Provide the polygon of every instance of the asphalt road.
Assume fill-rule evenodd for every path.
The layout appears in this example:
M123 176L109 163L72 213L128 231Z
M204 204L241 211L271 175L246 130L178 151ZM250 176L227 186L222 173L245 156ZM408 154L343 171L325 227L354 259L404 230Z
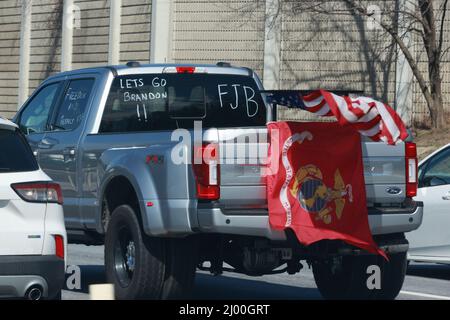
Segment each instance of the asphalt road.
M321 299L313 278L312 272L306 266L301 272L295 275L274 275L259 277L251 277L229 273L216 277L203 272L197 274L195 286L192 299L204 299L208 300L219 299L229 300L233 299L258 299L309 300ZM450 266L431 264L420 264L412 263L409 268L407 276L401 293L397 299L406 300L450 299ZM103 263L103 246L69 245L68 254L68 264L79 266L81 273L81 288L73 290L64 290L62 296L64 300L72 300L89 299L89 285L105 283L105 277Z

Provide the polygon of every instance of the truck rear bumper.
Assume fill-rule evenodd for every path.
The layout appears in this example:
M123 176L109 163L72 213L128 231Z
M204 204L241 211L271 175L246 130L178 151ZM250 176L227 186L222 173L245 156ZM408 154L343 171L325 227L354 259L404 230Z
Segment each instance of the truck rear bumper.
M385 213L376 212L372 213L369 210L369 224L373 235L381 234L385 234L400 233L409 232L417 229L421 225L423 216L423 202L416 202L414 207L411 209L406 209L403 211L398 211L398 212L390 210L389 212Z
M274 230L270 228L268 215L228 215L223 212L221 208L199 208L197 212L199 228L200 232L234 234L241 235L265 237L272 240L286 240L285 231ZM412 209L395 211L391 210L387 213L381 213L381 211L374 212L370 212L369 217L369 224L373 235L385 234L402 233L412 231L418 228L422 222L423 208L423 203L416 203Z

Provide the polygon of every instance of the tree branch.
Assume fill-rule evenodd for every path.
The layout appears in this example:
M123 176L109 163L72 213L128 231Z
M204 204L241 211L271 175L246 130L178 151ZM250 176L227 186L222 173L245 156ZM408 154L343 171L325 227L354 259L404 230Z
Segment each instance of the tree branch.
M444 28L445 19L446 15L446 11L448 2L448 0L445 0L443 7L443 11L441 21L439 38L438 51L439 59L440 59L442 51L443 40Z
M413 73L417 80L423 94L427 102L428 107L431 113L431 107L433 104L433 100L429 88L425 79L421 73L416 62L413 57L410 51L398 34L391 26L382 21L379 21L380 26L387 32L390 34L393 39L397 44L403 53L411 68ZM370 15L365 8L359 5L353 0L344 0L347 2L360 14L369 17ZM424 1L420 0L418 1Z
M393 14L399 14L410 17L412 21L411 25L412 24L415 22L416 22L420 23L425 32L431 32L431 30L429 24L419 15L416 12L412 11L404 10L400 10L394 11L396 10L392 10L386 9L385 12Z

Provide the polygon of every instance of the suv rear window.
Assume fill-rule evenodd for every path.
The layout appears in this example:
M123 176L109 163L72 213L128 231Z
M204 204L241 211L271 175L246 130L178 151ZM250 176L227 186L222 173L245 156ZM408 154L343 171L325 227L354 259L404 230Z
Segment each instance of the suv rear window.
M100 128L100 132L133 132L140 131L173 130L179 128L192 128L194 120L201 121L204 128L215 127L242 127L265 126L266 120L266 109L254 79L248 76L231 75L197 74L154 74L119 76L114 80L107 101Z
M18 131L0 130L0 146L1 150L0 155L0 173L11 172L21 172L34 171L38 170L38 164L25 138Z

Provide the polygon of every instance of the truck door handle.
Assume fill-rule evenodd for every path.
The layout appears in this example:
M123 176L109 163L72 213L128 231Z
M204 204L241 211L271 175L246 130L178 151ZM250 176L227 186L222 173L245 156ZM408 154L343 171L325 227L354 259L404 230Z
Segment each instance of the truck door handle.
M41 149L48 149L52 148L56 143L57 145L57 141L53 139L45 138L38 144L38 148Z
M41 149L49 149L54 145L50 143L41 142L38 144L38 148Z
M63 151L63 155L68 156L75 156L76 153L75 148L71 147L67 147L69 148L65 148Z
M450 200L450 191L448 192L446 193L448 194L443 195L442 198L444 200Z

